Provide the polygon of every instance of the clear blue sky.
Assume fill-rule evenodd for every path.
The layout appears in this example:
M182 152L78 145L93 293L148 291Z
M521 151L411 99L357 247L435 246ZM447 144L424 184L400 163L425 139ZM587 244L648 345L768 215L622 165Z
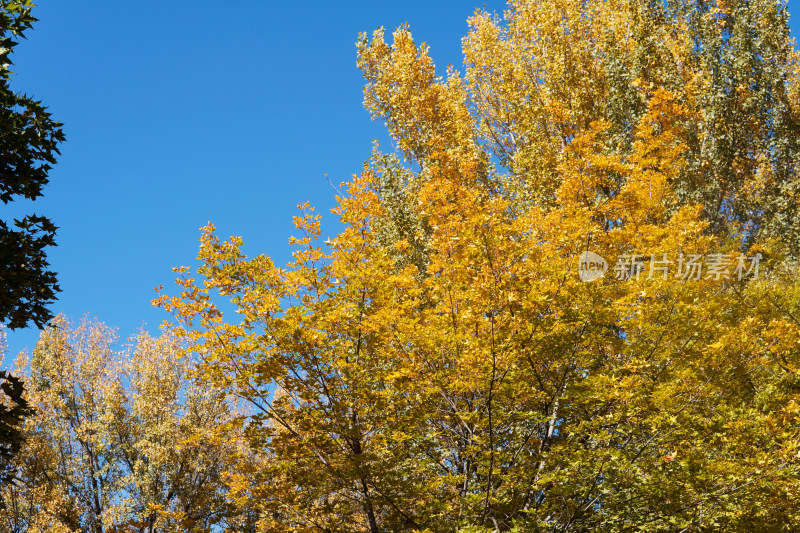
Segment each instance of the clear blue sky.
M204 0L121 2L73 2L41 0L34 12L39 21L13 55L16 74L11 87L45 101L56 119L63 122L67 140L44 197L33 203L17 202L3 208L3 219L31 212L49 216L58 227L58 247L48 252L52 268L58 273L63 291L53 310L77 319L86 313L118 328L124 339L143 325L154 332L167 315L150 305L157 284L174 292L172 266L194 265L200 227L210 221L217 225L220 236L242 235L247 253L266 253L282 263L289 258L288 238L298 202L309 201L330 220L335 194L324 173L337 185L359 171L370 154L373 138L385 138L382 125L372 122L362 106L362 79L354 61L357 34L383 25L388 31L407 21L417 41L427 41L440 73L450 63L461 66L460 40L467 32L466 18L478 7L502 13L506 2L419 0L408 1L282 2L243 0L223 3ZM38 330L9 332L9 355L35 343Z
M242 235L248 253L266 253L282 263L289 259L288 241L297 204L307 200L331 220L335 193L324 173L337 185L359 171L371 152L373 138L384 137L382 125L372 122L362 106L362 79L355 63L357 33L409 23L416 39L430 44L438 70L461 63L460 40L467 30L466 20L478 6L502 12L506 3L429 0L408 1L274 2L265 0L141 2L66 2L62 0L40 0L33 13L40 21L15 50L12 87L42 100L63 124L67 139L44 196L32 203L19 201L2 208L3 218L34 211L50 217L59 228L56 247L48 252L52 267L58 274L63 291L52 309L76 319L87 313L117 328L125 338L144 324L153 331L168 315L150 304L159 283L172 290L172 266L195 264L200 227L210 221L217 225L220 236ZM9 355L34 344L39 332L34 330L8 332Z

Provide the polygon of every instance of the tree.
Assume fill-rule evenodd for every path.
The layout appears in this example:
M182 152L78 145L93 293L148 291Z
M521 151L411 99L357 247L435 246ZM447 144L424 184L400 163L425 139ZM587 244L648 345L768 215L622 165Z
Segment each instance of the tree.
M622 2L562 0L557 2L513 2L505 24L478 11L464 45L466 72L438 78L426 47L415 44L407 27L398 28L390 45L381 30L358 41L359 65L366 77L365 105L388 126L399 154L375 153L335 208L344 230L321 243L321 219L304 205L293 262L280 268L265 256L245 257L240 237L220 241L211 225L202 230L197 277L180 267L179 294L156 300L178 319L173 331L203 357L203 377L255 406L246 435L264 463L258 474L241 473L237 491L261 511L264 531L417 531L790 531L800 527L797 499L800 464L797 227L793 224L797 133L797 62L788 35L785 4L773 2ZM606 277L586 284L579 276L579 257L588 250L608 260ZM230 319L221 300L230 300L240 318Z
M13 482L14 474L11 464L13 458L19 451L24 441L21 429L22 422L24 418L31 415L32 411L23 396L24 387L20 379L3 370L0 374L1 383L0 388L8 400L0 405L0 460L3 464L0 468L0 481L3 485Z
M3 489L4 510L0 514L4 530L11 532L64 531L152 533L163 531L249 531L247 514L227 501L227 477L237 455L247 455L234 442L218 440L209 429L227 424L235 424L236 413L216 389L195 384L191 377L192 360L179 358L175 340L167 336L154 338L142 333L132 340L129 354L113 351L114 333L101 323L85 321L75 327L60 315L43 332L30 359L20 360L20 369L30 366L28 400L38 413L25 424L26 443L16 459L21 484Z
M24 396L24 387L22 381L17 377L6 371L0 371L0 388L3 394L0 404L0 486L4 486L14 482L15 476L14 459L23 445L24 441L22 426L25 418L30 416L34 413ZM0 326L0 358L4 358L6 354L5 331Z
M36 20L30 13L33 4L28 0L1 0L0 5L0 199L5 204L19 196L33 200L41 196L43 187L48 181L48 173L58 153L57 144L65 140L60 123L53 121L42 103L10 90L10 55L18 41ZM47 269L45 247L53 246L56 228L48 218L30 215L15 221L11 228L6 220L0 220L0 324L5 324L12 329L24 327L31 322L40 328L53 316L47 308L59 290L55 274ZM11 482L13 474L6 466L21 445L19 427L23 418L32 414L22 397L23 385L21 381L7 372L2 372L3 408L0 412L0 445L3 461L3 473L0 477L0 486Z
M0 378L0 440L0 487L10 486L18 480L17 476L16 459L25 442L23 427L25 419L32 416L34 412L24 395L25 390L22 380L7 371L0 371ZM0 360L4 360L7 354L6 333L4 325L0 325ZM5 502L0 499L0 509L4 509Z
M48 174L59 153L58 144L64 140L61 124L53 120L41 102L12 91L9 85L11 76L9 56L20 39L36 20L31 14L32 1L28 0L1 0L0 5L0 200L5 204L17 197L34 200L42 195L42 189L48 182ZM15 221L11 226L8 221L0 220L0 321L12 329L24 327L31 323L41 328L53 317L46 305L54 301L59 290L55 274L47 269L46 248L55 245L55 227L48 218L34 214Z

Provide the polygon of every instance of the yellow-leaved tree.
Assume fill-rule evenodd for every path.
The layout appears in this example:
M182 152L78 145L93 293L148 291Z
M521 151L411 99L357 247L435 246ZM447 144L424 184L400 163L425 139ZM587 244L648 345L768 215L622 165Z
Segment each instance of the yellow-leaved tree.
M239 238L220 240L209 225L202 233L197 279L181 267L180 293L157 301L178 319L172 330L203 358L201 376L246 401L254 408L245 436L260 461L235 471L230 485L236 502L260 510L259 530L280 532L675 531L791 531L800 527L798 471L800 467L800 294L794 264L800 250L797 217L798 104L796 55L788 36L785 5L771 1L732 2L564 0L546 3L522 0L511 3L505 22L477 11L464 44L465 73L437 77L426 46L416 44L405 26L387 43L382 29L358 41L359 65L366 79L365 105L390 131L399 153L375 152L362 173L352 179L334 211L345 229L321 243L321 217L303 205L293 262L280 268L264 255L247 258ZM221 301L232 302L240 316L233 320L222 311Z
M12 533L130 533L235 531L250 532L253 524L247 511L234 506L226 495L228 474L234 463L246 464L248 453L229 440L222 440L217 430L225 425L236 427L237 411L217 388L197 383L193 378L194 361L180 355L178 340L167 335L155 338L143 333L132 339L128 351L115 351L115 331L99 322L86 320L75 326L59 314L43 332L30 357L21 353L17 373L25 378L25 397L36 413L25 421L25 443L15 459L16 481L0 491L0 529Z

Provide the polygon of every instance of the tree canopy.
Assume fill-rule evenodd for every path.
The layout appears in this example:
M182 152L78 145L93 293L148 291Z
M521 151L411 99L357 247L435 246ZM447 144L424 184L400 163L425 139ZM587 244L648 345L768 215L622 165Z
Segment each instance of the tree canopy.
M42 195L42 189L48 182L48 173L58 154L58 144L64 140L61 124L53 120L42 103L11 89L11 53L36 20L31 14L32 2L28 0L0 0L0 199L5 205L19 197L34 200ZM55 226L48 218L33 214L11 221L0 219L0 324L13 329L22 328L32 324L42 328L53 316L47 306L54 301L59 288L55 273L47 269L46 247L55 245ZM22 445L23 437L21 426L23 418L33 413L23 395L23 382L4 370L0 375L2 386L0 416L0 487L9 483L15 478L12 460Z
M512 2L504 20L478 10L463 41L464 71L438 76L426 45L415 43L407 26L396 29L389 43L382 28L357 42L367 110L387 127L397 151L376 150L361 174L352 178L334 211L345 229L322 243L321 217L303 205L293 262L280 268L265 256L245 257L239 237L220 241L211 225L202 234L197 278L181 267L180 294L158 300L179 319L174 329L205 359L201 374L256 406L247 435L268 466L240 479L240 491L263 512L265 531L789 531L800 526L798 511L798 368L797 201L798 113L797 54L789 38L785 3L772 1L519 1ZM579 257L589 251L615 266L597 281L583 282ZM233 303L239 318L228 317L226 300Z
M128 350L114 350L116 339L113 329L96 321L85 320L75 325L59 314L43 332L31 356L21 355L17 372L27 378L25 398L37 412L23 423L25 443L15 460L19 483L3 487L0 493L0 529L9 533L82 532L163 532L252 531L252 515L226 497L229 490L226 480L231 471L247 467L249 454L239 438L220 438L218 430L227 425L235 428L238 412L219 389L193 380L193 360L180 356L176 339L167 335L155 338L142 332L130 340Z
M360 35L356 45L367 110L387 127L395 150L375 146L372 156L336 197L339 232L326 238L321 214L301 203L292 261L280 266L265 255L246 256L241 237L220 238L212 224L202 229L197 270L179 266L176 292L163 291L155 303L173 315L161 337L135 337L128 352L114 351L112 330L90 320L76 327L60 316L44 331L32 355L19 361L31 390L18 396L38 411L24 426L25 443L14 460L23 484L3 487L0 520L9 531L194 531L386 533L754 531L787 532L800 530L800 250L799 189L800 72L784 1L514 0L503 18L476 10L463 43L464 68L437 72L427 45L416 43L408 26Z
M25 95L14 92L10 87L11 73L11 53L36 20L31 14L32 2L28 0L0 0L0 200L5 204L19 197L34 200L42 195L42 189L48 182L48 174L59 153L58 145L65 140L61 123L54 121L43 103ZM12 221L0 220L0 321L12 329L25 327L30 323L42 328L53 316L47 306L54 301L59 290L55 273L49 270L45 248L55 245L55 226L47 217L32 214Z

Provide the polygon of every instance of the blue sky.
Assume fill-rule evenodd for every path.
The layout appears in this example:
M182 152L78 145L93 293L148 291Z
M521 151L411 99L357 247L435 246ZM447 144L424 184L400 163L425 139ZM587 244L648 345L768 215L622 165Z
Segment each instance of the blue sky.
M73 2L40 0L33 13L40 20L15 52L13 88L43 100L57 120L63 122L67 140L44 197L33 203L18 201L3 208L3 219L32 212L50 217L58 227L58 247L48 252L52 267L58 274L63 291L52 309L77 319L86 313L118 328L123 339L144 325L153 332L168 315L150 304L156 284L173 291L171 266L194 265L200 227L212 221L221 236L242 235L248 254L266 253L281 263L289 259L288 240L297 203L308 201L331 220L335 193L324 174L337 184L360 171L375 138L385 138L382 125L372 122L362 106L362 79L354 61L357 34L383 25L388 31L407 21L417 41L427 41L440 73L450 64L461 65L460 43L467 30L466 19L479 7L502 13L506 2L495 0L484 2L424 0L397 2L271 2L266 0L141 2ZM34 345L39 331L31 329L8 333L9 354Z
M33 13L40 21L15 50L12 87L42 100L64 127L67 139L44 196L32 203L20 200L3 208L3 219L33 211L50 217L60 229L49 257L63 290L52 309L77 319L86 313L116 327L124 339L144 324L153 331L168 315L150 304L159 283L172 290L173 265L195 265L200 227L210 221L217 225L220 236L241 235L248 253L266 253L281 263L288 261L296 204L307 200L331 220L335 193L324 174L336 185L360 171L371 151L373 138L384 138L384 129L362 108L362 79L355 63L357 34L383 25L388 31L408 21L416 39L430 44L438 70L461 63L460 40L467 30L466 20L478 6L502 12L506 3L425 0L400 2L269 2L264 0L141 2L72 2L40 0ZM38 330L8 332L9 355L34 345Z

